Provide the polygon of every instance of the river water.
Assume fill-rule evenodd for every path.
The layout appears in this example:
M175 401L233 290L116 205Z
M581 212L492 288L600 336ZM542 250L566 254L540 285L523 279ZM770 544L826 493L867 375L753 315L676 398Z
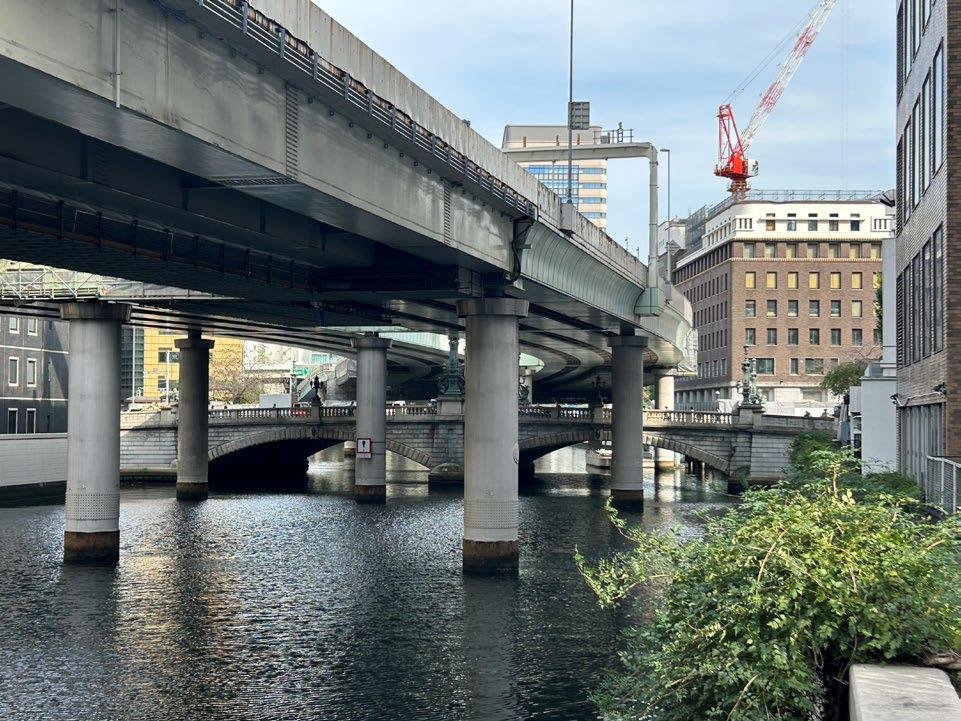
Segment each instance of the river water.
M460 570L461 504L459 491L427 493L424 472L391 455L387 505L357 505L350 496L351 464L330 451L313 464L307 493L216 493L202 504L177 504L171 487L124 487L121 504L121 562L117 568L68 567L61 564L63 506L0 509L0 720L349 719L435 719L440 720L589 719L597 717L588 695L615 662L619 631L642 609L602 611L578 575L571 558L575 547L596 558L620 544L604 513L605 479L585 474L583 447L558 452L538 462L538 484L521 492L521 569L516 578L465 577ZM648 528L675 526L696 534L702 523L694 514L731 503L699 480L678 475L647 481L645 512L628 516Z

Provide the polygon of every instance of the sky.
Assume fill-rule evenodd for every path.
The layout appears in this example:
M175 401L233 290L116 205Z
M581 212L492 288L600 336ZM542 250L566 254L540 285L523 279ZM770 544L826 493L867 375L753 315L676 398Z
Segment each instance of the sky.
M671 150L671 214L677 217L726 197L726 182L712 174L717 158L717 108L812 10L813 0L575 0L574 97L591 103L592 124L635 129L635 137ZM568 94L569 3L565 0L314 0L330 15L499 147L505 123L564 124ZM751 185L758 189L887 189L894 185L895 45L895 0L838 0L837 7L748 153L760 161L760 174ZM610 162L608 184L608 234L631 249L647 246L647 160L629 159ZM761 94L774 78L786 48L732 104L739 126L746 127ZM667 197L662 191L660 216L665 219Z

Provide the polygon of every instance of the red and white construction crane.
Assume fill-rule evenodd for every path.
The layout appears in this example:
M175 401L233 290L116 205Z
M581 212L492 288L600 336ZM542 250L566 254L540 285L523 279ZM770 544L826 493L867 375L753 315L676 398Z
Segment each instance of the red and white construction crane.
M758 174L758 162L747 157L747 152L753 140L779 100L826 21L837 0L820 0L808 17L788 56L780 67L777 77L763 95L744 133L739 133L730 103L721 104L718 112L719 126L719 158L714 174L731 180L729 191L734 194L743 195L748 189L748 179Z

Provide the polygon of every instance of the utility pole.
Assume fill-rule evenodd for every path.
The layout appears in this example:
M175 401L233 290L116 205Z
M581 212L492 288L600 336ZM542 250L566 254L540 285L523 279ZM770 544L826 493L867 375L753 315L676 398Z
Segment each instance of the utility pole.
M574 0L570 0L570 35L569 58L569 92L568 115L568 174L567 203L573 203L572 184L573 154L573 120L572 116L573 100L573 50L574 24Z

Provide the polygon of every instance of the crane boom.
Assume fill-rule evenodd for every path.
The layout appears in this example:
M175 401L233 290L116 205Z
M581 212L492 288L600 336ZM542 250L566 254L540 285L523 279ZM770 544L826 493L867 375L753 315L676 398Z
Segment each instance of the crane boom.
M781 64L777 76L763 95L744 133L738 131L731 106L726 103L719 108L719 159L714 174L731 180L730 192L742 195L748 188L747 179L757 174L757 163L746 156L748 149L790 82L824 25L837 0L821 0L813 9L785 61Z
M798 68L826 22L828 16L836 4L838 0L822 0L812 13L807 23L800 33L790 53L780 68L777 76L762 97L747 127L741 136L742 148L746 151L796 73Z

